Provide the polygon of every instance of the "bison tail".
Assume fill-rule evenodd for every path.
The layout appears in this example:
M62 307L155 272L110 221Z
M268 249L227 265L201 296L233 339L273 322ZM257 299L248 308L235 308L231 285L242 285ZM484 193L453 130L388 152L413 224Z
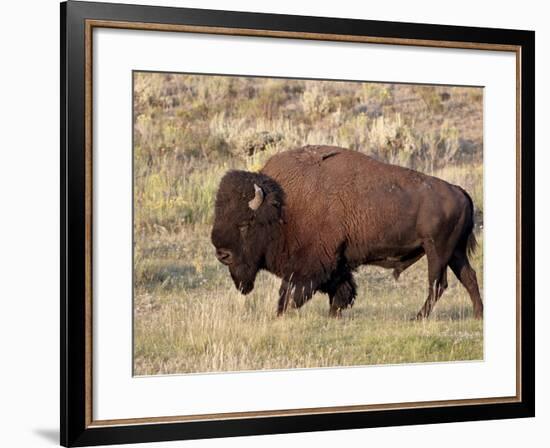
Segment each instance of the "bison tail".
M478 244L475 236L473 231L472 230L468 237L466 245L466 253L469 259L475 252Z
M474 232L474 206L473 201L469 194L462 188L458 187L465 196L469 204L470 212L465 225L461 243L464 247L465 253L468 258L474 254L478 244Z

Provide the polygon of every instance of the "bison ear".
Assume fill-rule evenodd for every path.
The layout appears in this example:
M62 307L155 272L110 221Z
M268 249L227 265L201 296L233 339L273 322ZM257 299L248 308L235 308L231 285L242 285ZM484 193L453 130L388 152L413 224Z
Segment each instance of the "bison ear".
M254 188L255 194L254 198L250 201L248 202L248 206L254 211L255 211L260 207L263 202L264 198L264 193L261 187L260 187L256 184L254 184Z

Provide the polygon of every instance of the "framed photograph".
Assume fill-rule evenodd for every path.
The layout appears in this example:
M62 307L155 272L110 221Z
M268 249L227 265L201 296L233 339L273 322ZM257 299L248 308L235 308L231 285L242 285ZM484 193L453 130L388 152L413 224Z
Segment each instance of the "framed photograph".
M523 31L67 1L61 5L61 237L61 443L67 447L534 416L534 32Z

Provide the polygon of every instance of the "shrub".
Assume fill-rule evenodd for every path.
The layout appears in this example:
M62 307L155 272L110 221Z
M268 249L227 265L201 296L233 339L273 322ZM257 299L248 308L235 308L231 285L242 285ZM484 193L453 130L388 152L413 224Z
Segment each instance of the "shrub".
M329 113L331 109L331 103L326 93L318 83L310 82L306 84L306 88L301 97L301 102L304 113L312 120L318 119Z
M188 225L208 224L211 219L213 200L218 181L228 168L259 170L270 156L278 152L308 144L323 144L340 146L362 151L380 160L435 174L456 167L481 165L483 90L478 88L447 87L349 82L336 82L237 77L136 73L134 79L134 184L136 211L136 226L142 230L158 233L162 227L169 232L179 231ZM457 177L453 181L461 185L471 182L467 170L457 168ZM473 195L480 201L482 194L473 186Z

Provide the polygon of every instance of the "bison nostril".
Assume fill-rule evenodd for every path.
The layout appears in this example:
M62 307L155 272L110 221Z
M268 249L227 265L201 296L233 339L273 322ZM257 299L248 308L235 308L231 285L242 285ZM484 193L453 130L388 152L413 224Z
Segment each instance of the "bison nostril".
M217 249L216 252L216 256L219 261L224 264L230 264L232 260L232 254L229 250L223 249Z

